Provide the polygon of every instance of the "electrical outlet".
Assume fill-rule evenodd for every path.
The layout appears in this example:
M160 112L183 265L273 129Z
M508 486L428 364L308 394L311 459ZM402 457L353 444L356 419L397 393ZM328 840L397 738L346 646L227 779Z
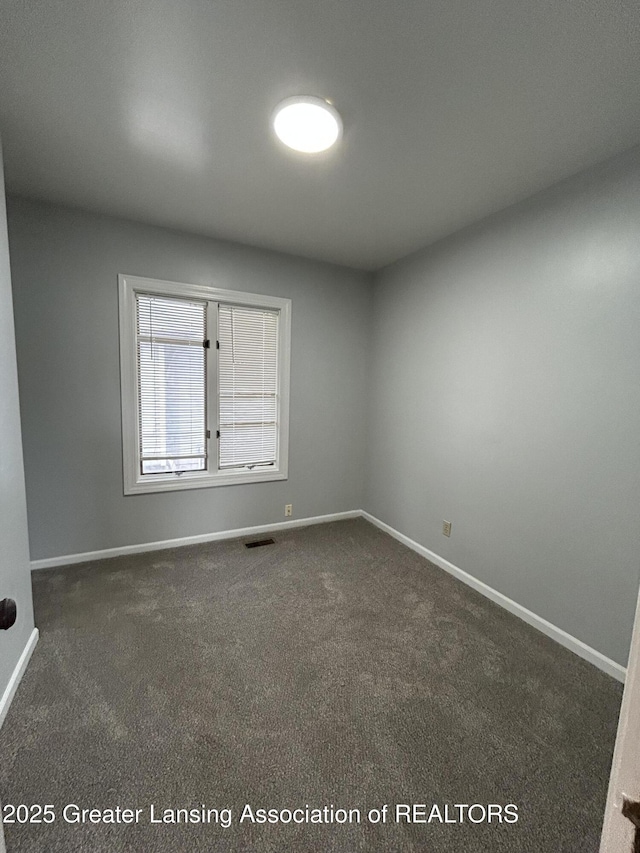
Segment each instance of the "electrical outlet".
M285 517L289 517L292 516L292 504L289 504L285 505Z
M451 535L451 532L452 524L450 521L443 520L442 529L443 534L448 537L452 536Z

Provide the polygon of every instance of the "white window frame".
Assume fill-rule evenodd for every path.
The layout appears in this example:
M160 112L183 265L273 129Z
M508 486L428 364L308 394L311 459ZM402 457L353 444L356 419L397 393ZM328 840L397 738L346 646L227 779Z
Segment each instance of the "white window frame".
M119 315L124 495L284 480L288 478L289 410L291 319L291 299L216 288L211 286L188 284L119 274ZM207 426L211 436L208 440L207 470L165 474L141 475L139 437L138 384L136 349L136 292L161 296L204 300L208 303L210 346L207 350ZM219 470L217 449L218 387L217 351L215 337L217 333L217 306L221 303L249 307L270 309L279 311L278 356L277 431L277 465L262 469L239 468ZM215 328L210 320L215 317Z

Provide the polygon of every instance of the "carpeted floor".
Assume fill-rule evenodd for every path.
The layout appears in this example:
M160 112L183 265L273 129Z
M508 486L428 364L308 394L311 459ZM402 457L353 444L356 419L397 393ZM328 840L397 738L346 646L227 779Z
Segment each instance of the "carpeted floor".
M8 852L71 851L257 851L285 853L373 851L595 853L597 849L621 692L619 684L360 519L273 534L277 544L249 551L237 540L114 559L34 573L34 598L41 638L0 735L0 799L6 804L53 804L56 822L5 826ZM352 823L252 823L243 808L337 808L352 809ZM67 823L62 812L67 803L84 808L140 808L138 824ZM150 812L202 806L231 810L231 823L179 824L150 823ZM396 804L424 804L423 821L437 804L430 823L396 823ZM480 821L487 804L518 806L518 823ZM370 822L368 812L389 805L386 822ZM453 809L454 804L478 804L475 810Z

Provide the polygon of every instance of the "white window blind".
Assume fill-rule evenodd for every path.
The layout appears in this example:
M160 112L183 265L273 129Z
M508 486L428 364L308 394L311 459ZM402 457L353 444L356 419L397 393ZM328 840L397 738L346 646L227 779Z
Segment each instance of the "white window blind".
M279 311L221 304L218 309L219 373L219 469L250 466L275 465L277 458L277 426L278 362L277 355Z
M206 363L204 343L206 338L206 302L137 293L136 297L137 359L139 420L139 452L141 475L206 470Z

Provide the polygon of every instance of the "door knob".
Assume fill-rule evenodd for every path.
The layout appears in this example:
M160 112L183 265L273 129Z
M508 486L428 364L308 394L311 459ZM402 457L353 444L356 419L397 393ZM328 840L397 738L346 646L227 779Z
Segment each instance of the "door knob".
M12 599L6 598L0 601L0 630L7 630L13 626L16 620L17 612L16 602Z
M634 802L624 798L622 809L622 815L626 817L635 826L636 830L634 840L634 845L632 853L640 853L640 802Z

